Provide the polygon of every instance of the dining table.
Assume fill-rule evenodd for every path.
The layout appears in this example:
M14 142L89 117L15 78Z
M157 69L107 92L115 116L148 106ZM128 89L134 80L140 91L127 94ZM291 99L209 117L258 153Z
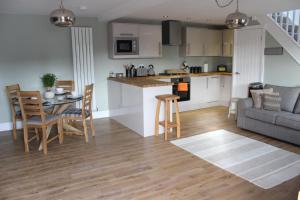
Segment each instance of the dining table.
M55 115L59 115L61 114L67 109L72 106L75 107L79 107L81 103L79 103L82 99L82 95L78 95L74 96L68 93L64 93L62 94L55 94L55 97L52 99L44 99L43 102L43 106L46 113L47 114ZM69 132L73 132L78 134L78 136L81 132L79 129L74 126L74 124L75 123L71 124L64 123L63 125L63 129L68 131ZM46 133L47 137L48 138L51 132L53 126L49 126L47 129ZM42 142L41 141L39 148L40 152L43 148Z

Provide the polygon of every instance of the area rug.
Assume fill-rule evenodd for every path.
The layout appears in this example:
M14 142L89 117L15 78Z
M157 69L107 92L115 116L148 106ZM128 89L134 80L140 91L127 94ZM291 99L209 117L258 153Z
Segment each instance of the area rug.
M250 182L264 189L269 189L276 186L297 176L300 175L300 155L278 148L256 140L252 139L224 130L219 130L210 132L172 141L170 142L179 147L212 164L225 170Z

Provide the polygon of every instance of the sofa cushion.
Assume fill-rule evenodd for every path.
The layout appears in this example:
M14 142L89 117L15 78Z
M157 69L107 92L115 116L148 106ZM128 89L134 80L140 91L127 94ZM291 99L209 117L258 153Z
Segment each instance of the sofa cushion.
M252 98L254 103L254 107L257 108L261 109L262 107L262 95L268 93L272 93L273 91L273 89L271 88L267 89L259 90L250 90Z
M279 93L282 98L281 104L281 108L283 111L292 112L294 111L294 108L298 98L300 91L300 87L288 87L278 86L266 84L265 87L266 88L273 88L274 92L279 92Z
M264 110L260 109L252 108L250 108L246 110L245 115L250 118L253 119L258 120L269 123L275 124L276 118L279 113L280 112Z
M295 129L296 130L300 130L300 114L295 114L287 112L282 112L277 116L276 121L276 125L283 126L289 128Z
M273 93L269 94L263 94L262 102L263 108L264 110L275 111L279 112L281 109L281 98L279 93Z
M300 114L300 96L299 96L294 109L294 113L299 114Z

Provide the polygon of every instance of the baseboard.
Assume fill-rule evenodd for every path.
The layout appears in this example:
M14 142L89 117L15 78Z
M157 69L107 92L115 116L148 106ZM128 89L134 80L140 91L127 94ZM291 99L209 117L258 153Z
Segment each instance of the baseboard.
M109 112L108 110L106 111L101 111L93 112L93 115L94 119L97 119L109 117ZM0 123L0 132L3 131L8 131L12 130L12 122L3 122L5 123ZM17 121L17 129L21 129L22 127L22 123L21 121Z
M97 119L110 117L110 113L109 110L105 110L107 111L101 111L93 112L93 115L94 119Z

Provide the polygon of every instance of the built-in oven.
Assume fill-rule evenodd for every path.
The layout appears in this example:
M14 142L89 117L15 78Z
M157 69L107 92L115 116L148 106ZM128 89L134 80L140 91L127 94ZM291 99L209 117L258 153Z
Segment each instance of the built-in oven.
M139 53L139 39L136 37L115 37L114 40L114 54L117 55L138 55Z
M173 94L178 96L181 98L177 101L189 101L190 99L190 92L191 88L190 81L190 77L184 77L180 78L171 78L171 82L173 83Z

